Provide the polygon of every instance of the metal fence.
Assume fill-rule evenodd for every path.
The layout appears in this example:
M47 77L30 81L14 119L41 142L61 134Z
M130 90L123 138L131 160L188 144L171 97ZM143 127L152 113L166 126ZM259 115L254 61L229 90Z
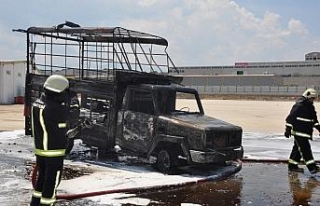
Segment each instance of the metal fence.
M285 96L298 96L302 94L308 87L306 86L189 86L190 88L194 88L198 90L199 94L225 94L244 95L264 95ZM319 86L317 87L311 87L319 91Z

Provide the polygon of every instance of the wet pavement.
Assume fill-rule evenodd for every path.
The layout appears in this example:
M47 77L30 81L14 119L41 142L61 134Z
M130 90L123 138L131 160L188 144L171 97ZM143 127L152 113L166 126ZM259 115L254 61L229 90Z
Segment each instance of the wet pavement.
M137 194L137 196L150 199L155 203L149 205L162 205L173 206L180 205L180 203L190 203L209 206L214 205L286 205L320 205L320 178L316 177L312 177L306 173L307 174L288 173L286 164L272 164L250 163L244 163L241 171L233 177L229 178L226 180L215 182L209 182L190 187L187 187L179 190L165 191L147 194Z
M29 194L29 189L24 189L24 185L28 184L24 177L26 173L25 174L25 169L24 160L19 158L7 156L7 155L0 154L0 191L0 199L1 205L5 206L18 205L22 205L25 203L25 199Z

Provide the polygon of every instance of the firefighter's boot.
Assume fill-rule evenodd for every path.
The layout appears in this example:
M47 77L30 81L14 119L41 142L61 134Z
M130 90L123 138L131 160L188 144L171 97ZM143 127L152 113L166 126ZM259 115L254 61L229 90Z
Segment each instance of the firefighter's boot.
M299 167L297 166L299 165L291 164L289 162L288 169L290 172L296 172L303 173L304 171L304 169Z
M317 174L315 173L320 172L320 168L317 166L313 166L315 167L311 167L313 168L309 170L311 174Z

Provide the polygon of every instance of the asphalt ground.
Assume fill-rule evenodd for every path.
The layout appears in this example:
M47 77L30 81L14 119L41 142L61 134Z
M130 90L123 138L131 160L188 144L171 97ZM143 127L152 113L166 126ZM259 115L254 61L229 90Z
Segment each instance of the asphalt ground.
M205 183L177 190L163 191L148 193L136 194L136 196L147 198L153 200L149 205L181 205L181 203L192 203L196 205L320 205L320 178L317 176L311 176L307 171L305 174L289 173L286 164L264 163L254 163L244 162L242 170L234 176L222 181ZM258 101L253 104L247 101L225 101L216 105L217 101L205 100L204 105L205 109L211 111L211 106L215 114L208 114L238 124L238 120L246 132L246 130L258 132L266 130L278 132L282 130L283 125L271 126L275 121L283 122L283 115L286 115L293 102L272 102ZM18 144L12 144L0 143L0 157L1 161L0 166L0 179L4 180L0 190L0 200L3 205L27 205L30 199L31 191L24 185L15 185L15 181L19 179L27 181L24 176L26 167L23 160L8 156L12 152L17 152L20 150L14 149ZM0 105L0 131L7 131L19 129L23 129L24 125L23 113L23 105ZM84 200L75 200L73 201L59 201L56 205L97 205L89 201ZM252 124L262 119L266 120L263 124ZM3 187L9 184L15 187ZM271 114L279 114L275 118ZM273 110L268 112L268 108L273 108ZM246 105L248 111L245 111Z

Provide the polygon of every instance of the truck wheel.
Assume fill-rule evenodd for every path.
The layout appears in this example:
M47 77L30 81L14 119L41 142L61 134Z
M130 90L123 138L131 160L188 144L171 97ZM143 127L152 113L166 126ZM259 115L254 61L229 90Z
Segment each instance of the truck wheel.
M161 150L158 154L156 163L157 169L161 172L165 174L169 174L168 173L172 167L172 159L169 152L166 150Z

